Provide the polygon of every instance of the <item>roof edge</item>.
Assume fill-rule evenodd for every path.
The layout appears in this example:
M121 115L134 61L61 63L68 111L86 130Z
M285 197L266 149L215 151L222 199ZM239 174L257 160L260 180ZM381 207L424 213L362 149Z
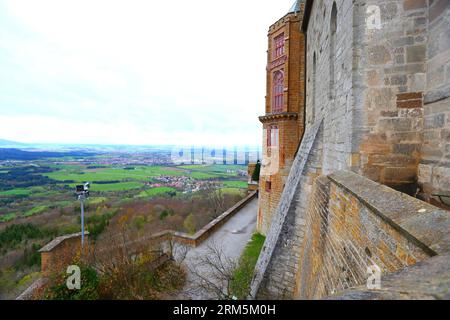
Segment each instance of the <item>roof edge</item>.
M304 12L304 15L302 23L302 27L301 27L303 32L306 33L307 29L308 29L309 21L312 9L312 7L314 0L306 0Z

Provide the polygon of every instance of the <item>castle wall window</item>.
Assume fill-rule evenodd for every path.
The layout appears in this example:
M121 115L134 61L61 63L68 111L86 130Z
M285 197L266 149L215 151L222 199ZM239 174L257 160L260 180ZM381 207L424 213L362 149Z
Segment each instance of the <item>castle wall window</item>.
M312 102L311 119L311 123L314 123L315 119L316 97L316 85L317 62L316 53L314 53L313 58L313 63L312 86Z
M284 55L285 51L285 46L284 33L274 38L274 57L275 59L280 57Z
M331 14L330 29L330 78L329 99L333 99L335 95L335 61L336 55L335 51L336 43L337 18L337 9L336 4L334 1Z
M273 86L273 100L272 113L280 113L283 111L284 99L284 77L283 72L279 71L278 71L274 73Z
M265 190L266 192L270 192L272 188L271 181L266 181L265 186Z
M267 146L270 147L275 147L279 145L279 130L278 126L269 126L267 130Z

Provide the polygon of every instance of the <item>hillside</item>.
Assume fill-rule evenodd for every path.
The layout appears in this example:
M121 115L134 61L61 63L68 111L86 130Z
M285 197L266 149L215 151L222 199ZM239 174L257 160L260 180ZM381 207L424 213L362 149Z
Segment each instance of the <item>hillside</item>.
M57 152L37 151L33 152L20 150L21 149L7 148L0 148L0 160L37 160L43 158L60 158L69 156L76 157L86 157L93 156L96 154L85 152Z

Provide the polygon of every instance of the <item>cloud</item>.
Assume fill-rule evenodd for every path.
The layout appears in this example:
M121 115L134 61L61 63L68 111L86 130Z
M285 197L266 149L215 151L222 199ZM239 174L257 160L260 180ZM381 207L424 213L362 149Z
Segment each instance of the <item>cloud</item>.
M199 144L213 142L236 144L260 144L261 128L257 118L264 110L266 51L267 44L266 32L271 23L285 14L292 1L231 0L224 2L205 0L143 1L133 0L123 1L83 0L71 1L49 0L0 0L0 121L0 137L25 141L90 143L169 144L182 141ZM77 130L82 133L77 136L72 133Z

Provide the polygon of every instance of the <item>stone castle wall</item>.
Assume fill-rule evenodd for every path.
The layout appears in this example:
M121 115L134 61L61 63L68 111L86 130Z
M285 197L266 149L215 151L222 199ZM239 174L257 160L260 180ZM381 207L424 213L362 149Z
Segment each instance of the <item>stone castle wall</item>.
M426 75L427 79L424 101L424 130L422 136L423 142L421 150L421 163L419 166L419 182L421 186L424 200L431 200L437 204L437 198L432 199L430 196L435 193L442 194L448 193L450 189L450 79L450 1L440 0L434 2L430 5L427 19L429 32L427 55L428 62Z
M323 120L323 172L327 173L348 168L352 150L351 137L353 129L352 122L352 107L354 98L352 88L352 70L354 62L352 45L354 41L353 26L353 10L352 1L336 1L337 13L337 30L335 38L335 48L334 53L330 55L330 25L333 1L314 1L309 22L307 33L306 58L307 67L306 82L306 126L310 126L315 123ZM330 56L334 62L334 85L332 91L330 87Z
M357 72L354 72L355 94L355 108L354 126L361 129L354 134L353 140L354 152L361 154L357 172L371 179L404 191L414 196L417 189L417 174L421 155L420 150L422 142L421 132L423 131L423 98L426 81L426 51L428 38L427 25L428 8L425 1L372 1L361 2L355 6L354 23L358 41L355 45L355 60L357 64ZM372 27L368 20L371 16L377 21Z
M385 275L398 271L439 254L446 254L450 248L450 238L447 231L450 227L450 212L442 210L348 171L341 171L330 175L329 177L323 176L316 180L312 197L306 219L306 233L302 245L299 272L296 282L296 291L294 297L304 299L318 299L367 283L367 268L377 265Z
M439 45L431 41L437 35L430 35L435 31L441 34L448 26L447 2L418 0L377 1L373 0L361 1L340 0L332 1L307 1L303 28L307 35L306 54L306 134L274 215L252 284L253 296L268 298L318 297L346 286L319 284L316 292L311 291L310 270L330 271L331 255L311 255L310 248L320 248L326 244L307 242L318 238L309 232L321 233L323 225L315 225L309 217L317 194L311 194L319 174L329 175L341 170L353 171L364 177L413 195L417 193L419 185L429 195L435 190L450 192L448 185L450 169L445 157L448 151L448 98L447 65L443 68L437 66L448 61L448 40L435 38ZM342 256L356 254L367 259L368 252L378 259L381 267L390 272L433 255L431 251L414 240L412 246L410 235L417 232L398 233L398 224L388 220L376 220L370 206L364 208L335 185L330 191L338 204L329 211L340 215L334 228L346 229L347 217L351 231L352 212L358 212L361 225L345 235L354 245L351 250L342 245L336 252ZM342 282L353 272L356 280L363 264L351 265L341 272L336 271L331 279ZM308 154L302 154L314 130L320 123L322 128L314 139L314 146ZM422 220L410 221L411 225L424 224L439 229L431 215ZM378 244L370 249L364 237ZM397 211L395 203L387 203L393 211ZM433 11L436 16L434 24L430 23ZM304 162L306 166L299 168L295 164ZM346 258L340 262L353 263ZM430 50L437 53L433 59ZM332 22L336 11L336 24Z

